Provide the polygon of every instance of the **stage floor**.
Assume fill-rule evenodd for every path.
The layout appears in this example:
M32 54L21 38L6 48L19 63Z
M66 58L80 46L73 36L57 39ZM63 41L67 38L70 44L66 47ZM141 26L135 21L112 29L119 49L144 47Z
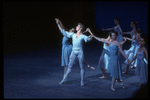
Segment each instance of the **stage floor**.
M129 73L125 75L122 75L123 77L124 86L126 87L126 90L122 89L120 85L116 82L115 85L116 92L114 92L110 89L111 85L111 81L112 79L109 75L109 73L106 74L108 78L106 79L99 79L100 76L102 76L102 72L100 70L97 66L99 58L101 54L102 46L100 50L100 48L96 48L94 49L90 48L85 50L85 60L91 65L97 69L93 70L92 70L87 67L84 64L85 74L84 80L85 86L80 87L80 68L77 60L72 69L72 71L68 77L68 83L59 85L59 83L63 77L63 73L64 69L60 66L61 64L61 48L52 48L35 51L26 52L22 53L10 54L4 55L4 67L3 76L4 74L3 81L3 95L5 99L13 99L15 98L24 99L28 98L33 99L38 98L36 99L43 98L49 99L56 98L73 98L77 99L82 98L91 98L95 99L99 98L110 99L116 98L119 99L124 98L122 99L130 98L134 97L136 93L139 89L138 88L138 82L137 78L135 74L135 69L129 69ZM123 72L126 66L122 63L122 70ZM123 62L125 58L121 57L121 62Z

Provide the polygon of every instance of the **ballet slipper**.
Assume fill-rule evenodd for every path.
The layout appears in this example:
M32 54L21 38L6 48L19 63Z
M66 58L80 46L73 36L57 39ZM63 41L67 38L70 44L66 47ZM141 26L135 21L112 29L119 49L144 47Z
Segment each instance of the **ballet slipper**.
M62 81L58 83L61 84L62 84L66 82L68 80L66 79L62 79Z
M96 69L94 67L90 66L89 68L93 70Z
M112 87L111 86L111 90L115 92L116 90Z
M104 76L98 78L102 79L106 79L107 77L103 75Z
M123 89L127 89L126 88L122 82L121 86Z
M87 67L93 70L96 69L92 66L88 65Z

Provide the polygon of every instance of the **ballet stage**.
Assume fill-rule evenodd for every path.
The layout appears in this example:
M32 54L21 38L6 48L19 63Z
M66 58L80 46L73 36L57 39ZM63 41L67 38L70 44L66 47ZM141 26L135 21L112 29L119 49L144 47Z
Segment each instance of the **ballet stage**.
M137 78L135 74L135 69L129 69L129 73L125 75L123 75L124 86L126 87L126 90L122 89L120 85L116 82L114 87L116 90L116 92L114 92L110 89L111 85L111 78L108 73L106 74L108 78L106 79L99 79L100 76L102 76L102 73L98 67L97 68L99 58L101 54L102 48L102 43L98 43L94 45L93 46L91 41L89 44L85 44L84 46L84 50L85 60L91 65L97 69L93 70L92 70L88 68L88 67L84 65L85 73L84 81L85 85L81 87L80 84L80 68L77 60L72 69L72 71L68 77L68 81L64 84L59 84L63 76L64 68L60 66L61 64L61 47L55 47L51 48L34 50L29 52L27 52L8 54L4 55L3 64L3 95L4 99L29 99L27 98L34 99L53 99L57 98L66 99L73 99L71 98L80 99L102 99L100 98L107 99L112 99L117 98L115 99L137 98L147 98L148 96L148 87L144 88L145 89L139 91L138 86L138 82ZM122 67L122 71L124 71L125 67L123 63L124 59L122 55L121 59ZM129 47L127 43L125 45Z

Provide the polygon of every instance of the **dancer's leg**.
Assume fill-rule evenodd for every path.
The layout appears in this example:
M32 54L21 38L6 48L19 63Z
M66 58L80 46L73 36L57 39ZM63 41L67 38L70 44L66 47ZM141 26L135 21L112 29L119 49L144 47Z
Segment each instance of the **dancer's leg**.
M84 64L89 68L93 70L94 69L96 69L94 67L89 65L84 58Z
M73 65L74 61L76 57L75 52L74 54L73 50L70 56L69 65L68 63L68 68L65 75L64 76L62 80L59 84L60 84L64 83L67 79L67 77L71 71L71 69Z
M84 84L83 80L84 76L84 71L83 67L84 57L83 51L80 51L78 55L79 62L80 68L81 80L81 86L85 85Z
M65 66L64 69L64 73L63 77L64 77L68 68L68 66Z
M116 79L114 78L112 78L112 82L111 89L113 91L115 91L114 86Z
M124 85L122 81L119 80L121 79L117 79L117 81L121 86L124 90L125 89Z
M98 78L105 79L107 78L105 73L105 69L104 68L100 68L103 74L103 76Z
M126 65L126 70L121 74L127 74L129 67L129 65Z

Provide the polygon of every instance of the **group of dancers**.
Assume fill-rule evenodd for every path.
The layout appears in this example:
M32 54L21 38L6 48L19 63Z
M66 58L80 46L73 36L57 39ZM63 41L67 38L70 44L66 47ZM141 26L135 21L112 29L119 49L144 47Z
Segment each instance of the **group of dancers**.
M117 25L115 27L107 29L102 29L102 31L110 31L108 36L109 37L105 39L103 38L97 37L93 34L89 28L87 28L85 32L84 29L84 25L80 23L76 26L76 33L74 33L75 29L74 28L69 30L69 32L65 30L65 29L60 20L56 18L55 18L57 25L64 37L63 36L62 43L62 51L61 62L61 66L65 66L64 69L64 73L63 78L59 84L62 84L66 82L67 78L71 71L71 69L73 65L76 58L78 58L80 67L81 81L81 86L85 86L83 81L84 77L84 70L83 66L84 62L90 69L95 69L95 68L89 65L85 60L83 50L83 42L87 42L92 40L92 38L94 38L99 41L104 43L103 46L103 50L100 58L98 64L103 74L103 76L99 78L103 79L107 78L106 73L105 75L105 70L106 68L108 73L109 71L111 78L112 76L112 82L111 89L112 91L116 91L114 87L114 85L116 81L120 84L123 89L125 89L122 78L122 74L127 74L130 65L136 67L136 71L135 71L139 80L139 84L140 86L143 84L147 84L148 76L148 68L147 70L148 64L148 53L144 45L146 43L145 42L144 38L141 38L141 29L136 30L137 22L133 21L132 21L130 26L133 30L130 32L122 32L121 28L119 24L120 20L119 18L115 18L113 22ZM120 53L125 57L126 70L122 73L121 66L119 59ZM132 41L131 46L129 50L122 50L122 46L127 40ZM123 37L124 34L130 34L132 38ZM72 38L72 45L68 42L68 38ZM92 35L87 36L82 33L88 32Z

